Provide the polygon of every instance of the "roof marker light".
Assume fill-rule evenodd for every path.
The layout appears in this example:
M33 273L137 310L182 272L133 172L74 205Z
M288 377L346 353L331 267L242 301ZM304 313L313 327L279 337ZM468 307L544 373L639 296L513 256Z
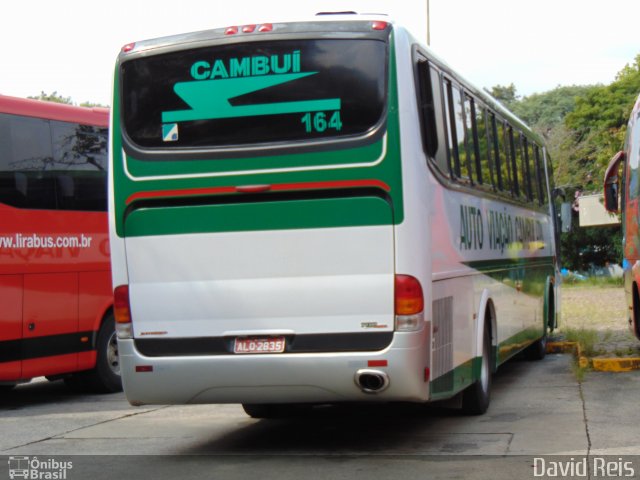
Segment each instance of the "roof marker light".
M227 27L224 32L225 35L230 35L237 34L238 32L238 27L236 26L229 26L231 27Z
M135 43L129 43L125 45L121 49L123 53L127 53L133 50L135 46Z
M270 23L266 23L259 26L261 27L258 28L258 32L271 32L273 29L273 25Z
M246 25L242 27L242 32L245 33L252 33L255 31L256 27L255 23L251 25Z
M371 26L373 30L383 30L387 28L388 23L384 21L373 21Z

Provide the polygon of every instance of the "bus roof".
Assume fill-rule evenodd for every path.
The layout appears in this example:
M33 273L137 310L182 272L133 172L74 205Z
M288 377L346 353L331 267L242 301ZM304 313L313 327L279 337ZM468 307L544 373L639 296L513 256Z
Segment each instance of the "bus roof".
M20 115L38 118L45 118L51 120L56 120L104 127L108 127L109 121L109 109L98 107L81 107L60 103L0 95L0 113Z
M180 44L206 42L216 39L228 38L237 41L245 41L258 40L260 35L266 33L309 33L351 31L355 29L372 30L365 22L382 22L386 25L393 25L394 21L385 14L358 14L354 12L321 12L313 16L294 20L290 19L276 22L259 22L252 24L239 24L222 26L218 25L214 26L210 29L193 32L185 32L169 36L149 39L143 39L125 45L122 49L122 53L132 53L150 49L159 48ZM344 25L337 29L336 25Z

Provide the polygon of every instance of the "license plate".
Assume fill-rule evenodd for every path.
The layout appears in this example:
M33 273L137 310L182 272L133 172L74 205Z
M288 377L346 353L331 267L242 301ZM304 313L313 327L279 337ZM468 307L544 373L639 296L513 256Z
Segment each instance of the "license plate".
M272 337L268 338L235 338L234 353L239 354L257 354L280 353L285 351L285 337Z

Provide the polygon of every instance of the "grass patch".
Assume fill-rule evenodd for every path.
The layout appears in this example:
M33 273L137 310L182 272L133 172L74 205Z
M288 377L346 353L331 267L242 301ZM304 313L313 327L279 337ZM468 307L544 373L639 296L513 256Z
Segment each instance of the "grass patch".
M577 358L574 358L571 363L571 366L572 372L579 383L583 383L586 373L589 369L589 367L585 367L581 366Z
M583 355L590 357L600 354L601 352L596 346L599 340L598 333L596 330L592 329L578 328L566 327L561 330L562 335L566 341L575 342L581 345Z
M620 287L624 286L624 277L600 277L592 276L582 279L570 274L562 279L562 286L571 288L574 287Z

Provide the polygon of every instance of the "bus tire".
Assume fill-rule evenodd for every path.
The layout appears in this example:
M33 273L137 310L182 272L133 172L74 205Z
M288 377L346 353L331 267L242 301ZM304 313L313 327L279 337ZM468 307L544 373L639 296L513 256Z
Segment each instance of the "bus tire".
M274 404L241 404L246 414L253 418L260 419L264 419L281 418L286 416L286 408L284 405Z
M122 383L120 373L120 365L118 353L118 349L114 318L111 312L105 318L98 333L96 344L97 356L95 368L89 372L86 379L88 387L92 390L101 393L112 393L122 391Z
M485 322L485 326L483 338L483 346L480 370L480 376L473 384L463 391L462 400L462 413L469 415L480 415L486 412L490 403L491 379L492 365L491 361L492 355L490 320L488 318Z
M555 303L553 293L550 289L548 300L547 314L544 322L543 323L543 329L544 329L542 337L537 340L526 349L526 356L528 360L538 361L544 359L546 355L548 335L548 332L553 329L555 313Z
M547 343L548 336L547 335L547 328L545 324L545 329L542 337L529 346L526 350L526 356L528 360L537 361L544 359L546 355Z
M631 312L632 316L632 330L634 335L640 340L640 322L638 316L639 309L640 305L640 296L638 293L638 286L634 281L632 289L632 308Z

